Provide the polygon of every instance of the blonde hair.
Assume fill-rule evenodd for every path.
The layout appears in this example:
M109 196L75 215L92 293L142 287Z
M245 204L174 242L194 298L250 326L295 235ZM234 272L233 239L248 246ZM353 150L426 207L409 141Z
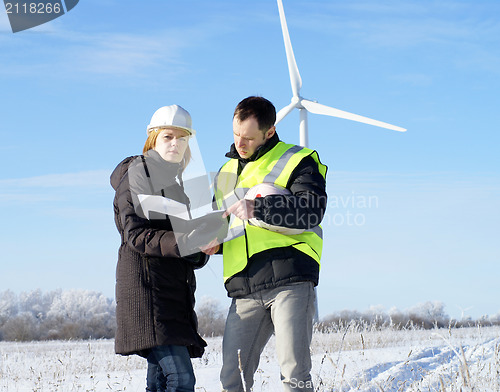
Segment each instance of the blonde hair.
M150 131L144 145L143 150L143 154L145 154L149 151L155 148L157 140L161 130L166 128L155 128ZM180 163L180 170L179 174L183 172L187 166L191 159L191 153L189 145L188 145L185 152L183 157Z

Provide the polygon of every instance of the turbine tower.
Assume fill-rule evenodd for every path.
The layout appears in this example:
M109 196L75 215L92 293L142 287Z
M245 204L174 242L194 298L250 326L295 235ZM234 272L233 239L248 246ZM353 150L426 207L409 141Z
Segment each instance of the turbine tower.
M288 66L293 96L290 104L281 109L277 114L276 125L295 108L299 109L300 117L300 145L304 147L308 146L308 129L307 116L308 112L347 119L401 132L407 131L406 129L386 123L326 106L316 102L303 98L300 94L300 89L302 86L302 82L296 62L291 43L283 7L282 0L277 0Z

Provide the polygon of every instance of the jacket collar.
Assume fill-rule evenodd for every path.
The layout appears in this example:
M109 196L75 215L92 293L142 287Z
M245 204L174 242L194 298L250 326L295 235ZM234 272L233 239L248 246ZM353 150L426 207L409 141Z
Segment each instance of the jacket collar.
M157 177L162 179L163 182L169 179L174 182L176 177L180 183L181 187L183 186L181 169L181 165L179 163L175 163L169 162L163 159L159 153L155 150L151 149L144 154L146 159L145 161L147 165L152 177Z
M259 147L251 157L246 159L240 157L235 147L234 143L231 145L230 150L225 156L232 159L238 159L241 164L245 164L249 162L255 161L264 155L269 151L276 146L276 145L280 140L276 132L274 134L266 143Z

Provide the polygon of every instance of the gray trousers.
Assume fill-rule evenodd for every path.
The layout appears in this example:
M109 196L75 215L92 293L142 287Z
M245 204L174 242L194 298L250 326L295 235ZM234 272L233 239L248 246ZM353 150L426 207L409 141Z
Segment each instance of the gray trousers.
M239 364L240 359L247 392L251 390L254 374L258 367L260 356L266 344L274 332L276 339L276 350L281 373L281 378L284 391L313 391L311 376L311 364L310 345L312 337L313 318L315 313L315 292L312 282L299 282L269 290L265 290L251 294L243 298L233 299L228 313L223 340L223 364L221 372L221 380L223 391L228 392L244 392ZM237 351L241 350L239 357Z

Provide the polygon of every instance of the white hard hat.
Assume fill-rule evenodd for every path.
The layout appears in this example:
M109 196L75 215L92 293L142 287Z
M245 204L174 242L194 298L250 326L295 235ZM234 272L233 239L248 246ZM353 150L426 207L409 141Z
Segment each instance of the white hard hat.
M178 105L172 105L159 108L153 115L151 119L150 123L147 128L147 132L148 136L153 129L157 128L172 127L182 129L186 131L191 135L195 135L195 131L192 128L192 122L190 114L184 109Z
M247 191L244 198L247 199L252 200L258 197L264 197L268 195L290 195L291 193L288 189L276 185L272 183L262 183L253 187ZM250 224L272 231L287 235L294 235L303 233L304 229L289 228L287 227L269 224L261 220L252 217L249 221ZM286 217L282 217L284 221Z

